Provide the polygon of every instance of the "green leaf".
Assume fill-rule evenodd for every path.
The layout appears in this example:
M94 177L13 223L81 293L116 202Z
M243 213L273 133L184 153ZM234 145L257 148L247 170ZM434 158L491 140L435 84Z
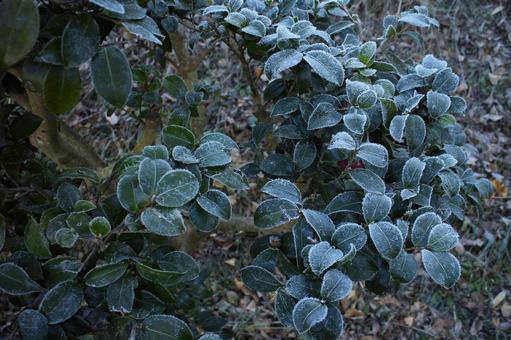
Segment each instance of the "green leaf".
M344 253L348 253L350 251L351 245L355 246L357 251L363 248L367 241L367 235L364 229L359 224L353 223L343 223L337 227L332 237L331 241L334 246L339 249Z
M224 150L226 151L230 151L236 149L238 149L238 146L236 142L226 135L222 133L218 132L206 132L200 140L200 144L203 144L209 142L216 142L222 144Z
M376 52L376 47L377 49L376 43L372 41L369 41L360 46L358 55L358 59L363 63L368 66L370 66L373 64Z
M305 275L302 274L298 275L292 275L286 283L285 292L294 298L299 300L305 297L310 296L314 294L314 290L318 287L315 287L315 282L308 279ZM294 302L293 305L294 307Z
M419 186L420 182L426 163L422 161L415 157L411 157L413 158L408 159L405 164L402 171L402 183L404 188L415 188Z
M342 116L332 104L325 102L318 104L310 116L308 120L307 130L314 130L334 126L338 124L342 120Z
M228 168L219 173L210 175L210 179L211 178L232 189L237 190L246 190L249 188L248 181L246 177L243 172L239 172L229 168Z
M111 230L111 226L109 220L102 216L98 216L94 218L89 222L89 229L94 236L99 237L103 237L109 234Z
M134 303L130 315L134 318L140 320L146 319L148 316L162 313L166 307L164 303L156 296L149 291L141 290L137 290L135 293Z
M344 322L342 314L336 306L328 306L328 313L325 319L318 323L310 329L309 333L314 337L318 339L340 339L343 332Z
M194 174L187 170L181 169L173 170L166 173L159 181L157 185L157 191L156 202L161 205L167 207L180 207L186 204L196 196L199 190L199 182Z
M312 141L306 140L300 140L295 146L293 157L293 161L297 165L299 169L305 169L309 167L309 166L313 164L317 154L317 150L315 145Z
M406 122L408 115L398 115L393 117L390 123L389 130L389 132L392 138L396 141L402 144L404 135Z
M307 297L300 300L295 306L292 313L294 328L301 334L305 333L312 327L320 322L326 318L328 311L328 307L319 300L318 298Z
M71 211L73 208L75 203L81 199L81 195L79 190L73 185L67 182L63 182L65 183L60 184L57 190L56 197L57 201L57 205L62 209L66 211Z
M184 164L195 164L199 163L199 161L193 154L191 150L183 146L178 145L173 148L172 152L172 156L175 161L180 162Z
M272 153L262 161L260 165L260 169L264 172L270 175L278 177L292 177L295 173L294 164L286 155L277 153Z
M46 317L36 310L30 309L25 309L18 315L17 320L17 324L23 339L41 340L45 338L48 333L48 321Z
M65 248L72 248L78 239L79 238L79 234L73 229L69 228L60 228L55 234L55 239L56 243Z
M139 275L144 279L150 282L153 282L162 285L169 285L177 282L179 278L183 275L181 272L175 271L160 270L153 268L141 263L136 263L136 268Z
M77 200L73 207L73 212L79 213L84 212L89 212L96 209L97 207L93 202L86 200Z
M380 221L387 217L390 212L392 205L392 199L384 194L378 193L372 193L368 192L365 196L362 203L362 209L364 218L367 224L376 221Z
M106 301L111 312L130 313L133 307L135 294L134 290L137 284L135 277L124 277L121 279L116 281L108 286L106 293Z
M301 204L301 193L297 187L291 182L287 180L283 179L277 179L267 182L260 191L274 197L287 200L295 204Z
M300 110L300 98L296 97L285 97L278 100L273 107L271 114L271 116L283 116L291 114L296 111Z
M454 74L450 68L446 68L438 73L435 77L432 83L432 89L437 92L448 94L456 90L458 86L459 82L459 77L455 74Z
M418 266L413 255L406 252L402 251L398 256L390 261L389 266L390 274L393 279L401 283L406 283L410 282L414 279L416 275L418 270Z
M446 288L451 288L458 280L461 274L461 270L459 262L455 256L447 252L434 252L424 249L421 252L423 264L426 271L435 282Z
M274 304L274 309L277 317L282 324L287 327L293 327L292 314L293 308L296 302L290 295L286 293L284 289L278 289Z
M36 4L33 0L5 0L0 3L0 35L2 38L2 42L0 45L0 69L5 69L15 64L31 51L37 40L39 33L40 21L38 8Z
M247 287L255 291L266 292L272 292L278 289L282 285L273 274L266 269L265 268L253 265L251 265L241 269L241 278Z
M286 223L299 218L299 214L298 207L293 203L285 199L276 198L267 200L261 203L257 208L254 215L254 222L256 226L261 229L269 229Z
M50 285L54 285L61 282L71 280L75 278L82 267L82 263L78 260L72 257L66 256L58 256L60 257L55 257L49 260L43 264L43 267L45 278Z
M138 176L138 180L140 188L144 193L150 196L154 195L156 192L158 182L165 174L171 170L170 164L166 161L161 159L156 159L146 158L139 164Z
M329 150L336 149L346 150L350 151L354 151L357 147L358 145L351 135L346 132L339 132L334 135L333 135L330 143L328 147Z
M432 91L428 91L427 96L427 103L428 113L433 117L439 117L447 113L451 104L451 98L445 94Z
M148 145L143 148L142 155L147 157L153 160L161 160L168 161L169 157L169 151L166 146L162 145Z
M124 6L116 0L88 0L93 4L109 11L112 12L120 14L124 14L125 12Z
M180 340L193 340L194 338L192 332L186 323L176 317L169 315L154 315L145 319L143 323L143 335L144 339L153 340L165 339Z
M304 209L301 211L304 216L307 222L315 231L321 240L330 240L331 237L335 230L335 226L329 216L321 212L314 210L308 209Z
M413 155L417 156L421 153L424 146L424 142L426 137L426 127L424 121L420 116L416 115L409 115L406 121L405 126L406 140L409 152Z
M195 227L200 231L205 232L211 232L218 226L219 218L209 213L202 208L198 204L196 200L190 207L188 211L190 219Z
M47 292L40 304L39 311L46 316L50 325L57 324L67 320L77 313L80 308L84 295L82 288L78 283L71 281L67 281L58 284Z
M182 99L185 98L186 94L188 91L188 89L183 79L177 75L171 75L164 78L163 86L170 96L172 96L178 99Z
M458 242L459 236L457 232L450 225L445 223L440 224L436 225L432 228L428 238L427 246L430 250L440 252L444 251L448 251L455 247Z
M131 93L132 83L132 75L130 67L125 55L121 50L114 46L108 46L100 49L98 53L94 57L91 64L91 74L94 87L98 94L106 100L107 102L116 107L123 107L126 103Z
M230 219L232 211L231 205L229 199L226 194L218 190L213 189L208 191L202 195L197 198L197 202L199 206L209 213L213 215L222 219L226 220Z
M199 161L200 168L221 166L231 163L231 159L229 155L224 151L223 144L215 141L211 141L202 144L195 150L194 155Z
M302 53L292 49L286 49L273 54L269 57L265 64L264 70L269 79L271 79L283 71L297 65L302 61L303 57Z
M339 86L341 86L344 81L344 70L340 61L330 54L324 51L318 50L306 52L306 54L302 57L320 77Z
M383 168L387 166L388 162L388 153L387 149L383 146L379 144L371 143L363 143L357 152L357 156L367 162L377 167Z
M50 252L48 240L46 238L40 225L36 222L34 218L30 216L27 224L24 231L24 242L27 249L32 254L42 258L48 258L52 256L51 252Z
M403 247L403 240L402 235L398 227L388 222L382 222L372 223L369 226L369 233L372 240L375 246L378 251L384 258L389 259L393 259L397 257L400 253Z
M98 266L89 271L84 277L86 285L91 287L98 288L107 286L118 280L123 276L129 266L123 262L118 262L120 263L115 263Z
M38 292L42 290L41 286L30 278L26 272L20 267L13 263L4 263L0 265L0 290L10 295L23 295L35 292Z
M99 26L93 17L87 14L81 14L71 18L65 28L61 40L61 55L63 60L67 67L76 67L90 60L95 53L98 44L100 40Z
M326 207L324 211L328 215L337 213L346 212L350 212L358 214L362 214L362 194L358 192L353 191L349 191L340 194L334 197Z
M312 246L309 251L308 258L311 269L313 273L319 276L328 269L343 258L343 252L331 246L329 242L323 241Z
M172 272L179 272L181 275L175 284L194 280L199 277L200 271L199 265L191 256L184 252L180 251L175 251L168 253L167 252L158 263L161 269Z
M324 275L323 280L321 286L321 297L325 300L331 302L336 302L341 300L348 296L354 286L351 279L339 270L335 269L331 269Z
M45 104L49 111L55 114L61 114L70 111L78 102L80 98L81 83L79 71L77 68L66 68L58 66L52 66L49 71L45 79L43 87L43 95Z
M136 213L142 208L149 197L143 193L139 186L138 180L136 175L123 175L120 179L117 185L117 189L116 191L117 197L122 207L128 211Z
M170 125L165 127L162 131L161 136L162 141L167 147L172 148L179 145L189 148L193 148L195 143L195 138L192 131L184 127L177 125Z
M168 208L152 208L152 207L144 210L141 216L141 222L149 231L155 234L170 237L180 235L184 232L185 229L183 217L178 209Z
M425 247L427 244L430 232L433 227L437 225L442 223L441 218L436 214L432 212L426 212L417 217L413 224L412 228L411 239L413 243L416 247Z
M380 177L370 170L366 169L354 169L349 172L350 176L355 182L358 185L362 188L367 192L385 194L385 182Z
M152 42L158 45L162 44L160 38L164 38L156 23L150 16L145 16L139 20L124 21L120 23L130 32L139 38Z
M14 138L19 140L27 138L34 132L35 132L42 122L42 118L38 116L31 113L24 113L14 119L10 125L9 130L11 134Z

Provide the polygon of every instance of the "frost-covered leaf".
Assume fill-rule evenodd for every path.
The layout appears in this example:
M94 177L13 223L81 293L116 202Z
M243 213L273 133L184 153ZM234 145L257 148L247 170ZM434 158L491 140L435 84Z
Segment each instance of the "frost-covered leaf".
M61 39L61 56L66 67L75 67L90 60L94 54L100 39L100 35L99 26L94 18L87 14L80 14L71 18L65 27Z
M172 158L176 161L185 164L194 164L199 163L199 161L193 154L191 150L183 146L178 145L173 148L172 153Z
M344 324L343 316L339 310L336 306L328 306L328 312L326 318L321 321L311 328L309 332L311 335L317 339L338 339L342 336Z
M426 137L426 126L423 119L417 115L409 115L406 121L405 126L406 140L409 152L413 155L417 156L422 150L424 146L424 142Z
M42 288L37 282L33 281L25 271L20 267L13 263L4 263L0 265L0 290L10 295L23 295L35 292L38 292L42 290Z
M302 212L308 224L314 229L321 240L330 240L332 235L335 230L335 226L329 216L319 211L308 209L303 209Z
M460 264L456 257L450 253L446 252L432 252L424 248L421 252L423 264L426 271L435 282L446 288L451 288L459 279L461 272Z
M161 136L162 141L167 147L172 148L178 145L184 146L188 148L193 148L195 142L195 138L192 132L188 129L184 127L177 125L170 125L162 129Z
M84 295L83 289L78 283L71 281L67 281L58 284L48 291L45 295L39 306L39 312L45 315L50 325L57 324L67 320L77 313L80 308Z
M90 2L91 3L102 8L111 12L117 13L121 15L125 14L125 9L123 5L119 2L116 0L89 0Z
M241 29L241 31L250 35L261 38L265 36L266 32L266 27L262 21L258 20L253 20L246 26Z
M426 212L417 217L413 224L412 229L411 237L413 244L417 247L425 247L427 244L429 235L432 228L436 225L442 223L441 219L438 215L433 212Z
M158 315L160 314L150 316L143 321L143 338L148 339L165 339L188 340L193 340L194 338L193 333L185 322L171 315Z
M98 266L89 271L84 277L86 285L91 287L98 288L107 286L121 278L127 270L128 266L125 262L120 262L118 263L114 263Z
M408 115L397 115L392 119L389 128L389 132L392 138L396 141L401 143L403 142L403 138L405 134L405 126Z
M44 339L48 333L48 321L46 317L37 310L29 309L24 309L18 316L16 321L23 339L40 340Z
M156 193L157 185L158 181L169 171L172 169L170 165L167 161L160 159L156 159L146 158L139 164L138 177L138 182L141 190L147 195L151 196Z
M246 177L243 172L235 170L228 168L223 171L219 173L215 174L211 174L209 177L228 187L235 190L246 190L249 188L248 181Z
M135 295L134 289L136 288L137 282L135 277L126 276L108 286L106 293L105 299L107 303L108 307L111 312L127 313L131 312L133 307Z
M299 169L305 169L309 167L314 161L316 157L317 153L316 145L312 141L304 140L300 140L295 146L293 157L293 161L297 165Z
M343 251L343 253L348 253L350 250L350 245L354 245L357 251L363 248L367 241L367 235L364 229L359 224L353 223L344 223L339 225L333 234L331 242L337 248Z
M403 92L417 88L424 87L425 83L423 78L416 74L409 74L400 78L400 79L396 85L396 89L400 92Z
M301 193L297 187L291 182L287 180L281 179L276 179L268 182L261 189L261 191L276 198L285 199L293 203L297 204L301 204Z
M44 234L43 230L40 225L34 218L30 216L24 230L24 240L25 246L30 253L37 256L44 258L51 257L51 253L49 247L49 243Z
M73 185L67 182L63 182L65 183L60 184L57 190L56 196L57 202L58 207L59 207L65 211L72 211L73 207L76 202L81 199L81 194L79 190Z
M168 208L155 208L151 207L144 210L141 216L141 222L150 232L155 234L170 237L179 235L183 233L185 229L183 217L178 209Z
M309 51L302 57L320 77L339 86L341 86L344 80L344 70L341 63L333 56L326 52L319 50Z
M331 302L335 302L344 299L351 292L353 285L352 281L349 277L344 274L339 270L335 269L332 269L325 273L321 286L321 297L327 301Z
M265 64L264 70L266 74L270 79L277 75L281 72L295 66L301 62L303 58L303 54L302 53L292 49L286 49L273 54L269 57Z
M286 283L285 291L289 295L298 300L308 296L311 296L313 293L315 283L307 278L305 275L301 274L299 275L294 275L290 277Z
M358 59L363 63L368 66L371 66L374 61L374 58L376 53L376 49L377 47L375 42L371 41L369 41L360 46L358 54Z
M142 208L149 198L140 188L138 181L137 175L125 175L120 178L118 183L116 192L118 200L122 207L130 212L136 213Z
M340 149L345 150L352 151L356 149L358 145L351 135L346 132L339 132L334 135L333 135L330 143L328 147L328 149Z
M413 255L406 252L402 251L398 256L390 261L389 266L390 274L393 279L401 283L406 283L410 282L414 279L416 275L418 270L418 266Z
M435 77L432 83L432 89L437 92L448 94L456 90L459 83L459 77L455 74L454 74L450 68L446 68L439 72Z
M195 197L199 190L199 182L194 174L187 170L181 169L173 170L168 172L158 181L157 188L157 195L155 199L158 204L167 207L180 207L187 203Z
M200 167L211 167L222 166L230 163L231 159L229 155L224 151L224 145L216 141L210 141L202 144L195 150L194 155L199 162Z
M357 152L357 157L358 157L375 166L381 168L387 166L388 162L388 152L386 148L380 144L371 143L367 142L368 143L363 143L360 147Z
M367 116L363 111L359 110L351 110L343 116L343 121L345 126L352 132L359 135L363 134L367 126L367 120L368 120Z
M444 114L447 113L451 104L451 99L445 94L433 91L428 91L427 96L427 103L428 113L433 117L439 117Z
M310 116L308 120L307 130L315 130L328 127L334 126L338 124L341 120L342 116L333 105L329 103L323 102L318 105L314 110Z
M331 214L345 212L352 212L358 214L362 214L361 206L363 197L361 193L354 191L349 191L340 194L334 197L328 204L324 210L325 213L330 215Z
M266 269L258 266L251 265L241 269L241 278L247 287L253 290L263 292L271 292L276 290L282 285L273 274Z
M443 171L439 172L438 176L440 177L441 181L441 185L445 192L451 197L456 196L460 192L462 183L458 175L457 176L454 172L447 170L449 171Z
M197 202L202 209L213 215L222 219L226 220L230 219L232 210L231 205L229 199L226 194L221 191L214 189L212 189L197 198Z
M286 155L278 153L272 153L261 162L260 167L262 171L270 175L278 177L292 177L295 173L295 168L294 164L291 159L289 159Z
M309 252L308 256L309 264L312 270L316 275L320 275L337 262L341 260L343 256L343 252L331 246L330 243L326 241L322 241L312 246Z
M367 223L383 220L389 213L391 209L392 205L392 199L384 194L378 193L374 193L368 192L365 196L362 203L362 209L364 218Z
M402 235L398 227L397 227L391 223L380 221L382 222L372 223L369 226L369 233L372 240L375 246L378 251L384 258L389 259L393 259L397 257L400 253L403 247L403 240Z
M444 251L448 251L455 247L458 242L459 237L457 232L450 225L445 223L440 224L436 225L432 228L430 233L428 239L427 247L431 250L440 252Z
M300 98L296 97L285 97L278 100L273 107L272 111L271 116L283 116L288 115L300 109Z
M426 163L422 161L415 157L411 157L413 158L408 159L405 164L402 171L402 183L404 188L415 188L419 186L420 182Z
M357 184L367 192L385 194L385 183L383 179L370 170L366 169L354 169L349 172L350 176L355 182Z
M228 136L222 133L218 132L206 132L200 140L200 144L202 144L208 142L216 142L222 144L224 151L228 152L235 149L239 149L237 143Z
M292 313L294 328L301 334L305 333L312 327L320 322L326 318L328 311L328 307L324 304L318 299L310 297L306 297L299 301L295 306Z
M299 217L299 209L295 204L285 199L276 198L267 200L261 203L257 208L254 215L254 222L257 227L263 229L269 229L286 223Z
M275 300L274 305L275 312L277 317L282 324L287 327L293 327L292 314L293 309L296 302L293 297L286 293L284 289L279 289L276 296Z

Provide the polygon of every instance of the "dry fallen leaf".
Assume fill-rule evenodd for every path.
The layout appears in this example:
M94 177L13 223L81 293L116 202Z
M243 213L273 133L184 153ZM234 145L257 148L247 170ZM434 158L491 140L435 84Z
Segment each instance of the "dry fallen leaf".
M493 308L497 307L505 298L507 294L507 292L503 290L492 300L491 304Z

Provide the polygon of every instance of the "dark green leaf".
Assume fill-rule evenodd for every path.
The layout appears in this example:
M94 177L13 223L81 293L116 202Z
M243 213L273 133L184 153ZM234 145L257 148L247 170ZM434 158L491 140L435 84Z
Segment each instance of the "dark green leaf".
M80 98L81 83L80 74L77 68L67 68L56 66L52 66L45 79L43 87L43 95L46 106L53 114L61 114L70 111L78 102Z
M100 39L99 26L93 17L87 14L81 14L71 18L64 30L61 40L61 55L63 60L67 67L75 67L90 60L95 52Z
M305 333L312 327L320 322L326 318L328 311L328 307L324 304L318 299L310 297L306 297L299 301L295 306L292 313L293 319L293 323L296 330L301 334Z
M186 128L178 125L169 125L163 129L161 135L162 141L167 147L172 148L178 145L184 146L188 148L193 148L195 143L195 138L192 132Z
M321 286L321 297L327 301L332 302L340 301L346 297L351 292L353 285L351 279L340 271L336 269L331 269L324 275L323 280Z
M185 229L183 217L178 209L168 208L152 208L152 207L144 210L141 216L141 222L149 231L155 234L170 237L179 235L183 233Z
M252 265L245 267L241 270L241 277L246 286L251 289L256 291L265 292L272 292L281 287L281 284L275 277L272 273L261 267Z
M213 215L222 219L226 220L230 219L232 210L231 205L229 199L226 194L218 190L212 189L197 198L197 202L199 206L209 213Z
M179 319L171 315L154 315L145 319L143 323L143 338L150 340L162 340L166 339L179 340L193 340L194 337L190 329L186 323Z
M26 247L28 251L34 255L44 258L51 257L51 253L49 249L49 244L46 238L40 225L36 222L34 218L30 216L24 232L24 242Z
M305 169L309 167L309 166L313 164L317 154L317 150L315 145L313 142L306 140L301 140L296 144L293 155L293 161L297 165L299 169Z
M121 279L116 281L108 286L106 293L106 301L111 312L130 313L133 307L135 294L134 290L137 284L136 279L132 277L124 277Z
M58 284L47 292L40 304L39 311L46 316L50 325L57 324L69 319L79 310L84 296L83 290L78 283L71 281L67 281Z
M96 288L103 287L107 286L121 278L127 270L128 266L126 263L121 262L115 263L99 266L93 269L86 274L84 278L85 280L85 285Z
M423 264L426 271L435 282L446 288L451 288L458 280L460 276L461 270L459 262L455 256L447 252L434 252L424 249L421 252Z
M365 231L359 224L353 223L343 223L337 227L332 237L332 244L337 248L347 254L350 250L350 245L354 245L357 250L361 250L366 243L367 239L367 235Z
M378 251L384 258L389 259L393 259L397 257L400 253L403 247L403 240L402 235L399 229L394 225L388 222L379 222L375 223L371 223L369 226L369 230L370 236L375 246Z
M285 199L280 199L276 198L267 200L261 203L257 208L254 215L254 222L257 227L263 229L269 229L286 223L298 218L299 216L298 207L291 202Z
M42 288L36 282L31 279L25 271L14 263L4 263L0 265L0 289L4 292L11 295L23 295L35 292L39 292Z
M17 320L17 324L20 330L23 339L40 340L44 339L48 333L48 321L46 317L39 312L35 310L31 309L25 309L18 315Z

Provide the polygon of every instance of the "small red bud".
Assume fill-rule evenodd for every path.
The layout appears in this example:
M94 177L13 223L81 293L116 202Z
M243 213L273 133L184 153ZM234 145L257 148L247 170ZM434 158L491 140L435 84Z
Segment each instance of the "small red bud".
M348 164L348 160L347 159L345 160L341 160L337 162L338 166L341 171L343 171L347 168Z
M351 168L354 169L361 169L365 168L364 162L361 160L357 160L355 161L351 164Z

